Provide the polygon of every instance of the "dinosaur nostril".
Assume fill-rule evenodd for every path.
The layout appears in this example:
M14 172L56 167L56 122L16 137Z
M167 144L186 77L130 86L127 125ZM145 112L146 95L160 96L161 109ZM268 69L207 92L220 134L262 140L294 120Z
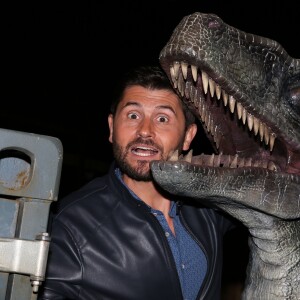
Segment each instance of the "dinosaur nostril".
M217 28L221 25L220 24L217 20L212 20L214 21L210 21L208 24L208 28Z

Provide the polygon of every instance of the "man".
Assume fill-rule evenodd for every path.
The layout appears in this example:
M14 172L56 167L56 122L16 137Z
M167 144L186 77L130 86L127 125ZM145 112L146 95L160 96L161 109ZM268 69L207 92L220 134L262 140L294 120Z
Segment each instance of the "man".
M169 80L160 68L151 66L138 68L128 73L121 83L108 120L110 134L108 139L112 144L115 159L107 175L95 179L79 190L59 202L61 206L53 221L51 233L52 239L45 284L43 292L39 299L128 300L142 300L211 299L215 300L220 299L222 263L222 236L232 224L219 213L211 209L200 207L187 199L180 199L161 190L152 180L149 163L154 160L165 160L176 150L187 151L197 131L193 116L182 103L170 84Z

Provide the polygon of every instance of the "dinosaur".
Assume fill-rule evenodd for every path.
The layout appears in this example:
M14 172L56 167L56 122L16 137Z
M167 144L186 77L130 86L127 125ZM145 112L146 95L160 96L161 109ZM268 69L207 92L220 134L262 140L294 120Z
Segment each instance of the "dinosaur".
M213 153L194 155L190 152L179 155L175 152L167 161L152 161L151 168L154 179L163 189L174 194L189 197L206 205L217 207L240 221L248 230L249 259L247 267L242 299L267 299L274 300L281 299L300 300L300 60L292 58L279 43L271 39L244 32L227 24L215 14L205 14L196 12L184 17L174 30L169 40L159 54L159 61L181 99L198 118L213 147Z

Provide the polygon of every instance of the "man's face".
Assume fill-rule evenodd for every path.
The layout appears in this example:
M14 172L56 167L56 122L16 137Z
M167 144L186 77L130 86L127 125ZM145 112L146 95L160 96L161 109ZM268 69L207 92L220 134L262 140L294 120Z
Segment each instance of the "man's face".
M174 92L167 90L151 90L138 86L131 86L126 89L123 98L118 105L115 116L109 115L108 119L110 132L109 140L113 145L113 150L115 158L123 173L134 180L148 181L152 180L149 162L156 160L166 160L170 152L177 149L182 150L188 150L190 144L196 132L196 129L185 131L185 120L183 111L178 97Z

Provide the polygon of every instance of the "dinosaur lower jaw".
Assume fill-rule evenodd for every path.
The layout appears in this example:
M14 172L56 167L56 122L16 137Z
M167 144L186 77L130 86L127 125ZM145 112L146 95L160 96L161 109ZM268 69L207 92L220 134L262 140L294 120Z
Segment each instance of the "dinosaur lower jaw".
M267 170L279 172L281 168L272 161L268 160L256 159L240 157L236 154L235 156L222 154L216 155L215 154L209 155L203 154L195 156L192 155L192 149L188 154L179 156L177 151L173 152L169 157L168 161L183 161L188 162L194 165L206 167L214 167L218 168L222 167L227 168L240 168L247 167L269 169Z

